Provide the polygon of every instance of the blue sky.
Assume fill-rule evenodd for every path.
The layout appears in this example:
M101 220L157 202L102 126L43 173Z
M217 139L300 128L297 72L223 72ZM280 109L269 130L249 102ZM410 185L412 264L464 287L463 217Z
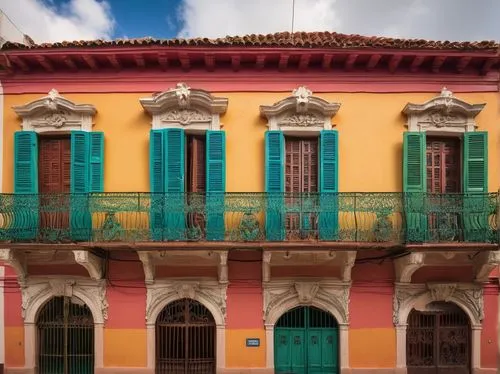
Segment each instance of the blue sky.
M149 36L160 38L185 37L223 37L227 35L263 34L292 30L292 9L295 2L293 31L333 31L341 33L384 36L402 38L415 38L462 41L467 40L500 40L500 0L0 0L0 8L17 26L24 33L28 34L37 42L53 42L65 40L131 38Z

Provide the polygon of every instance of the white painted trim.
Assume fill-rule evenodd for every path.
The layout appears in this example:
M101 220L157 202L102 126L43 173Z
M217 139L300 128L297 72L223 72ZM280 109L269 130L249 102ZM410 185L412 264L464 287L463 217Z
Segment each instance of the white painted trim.
M139 100L144 109L152 115L152 129L181 128L189 132L201 132L209 130L221 130L220 115L226 112L228 104L228 98L215 97L205 90L189 88L185 83L178 83L175 88L172 88L148 98L142 98Z
M476 127L475 117L479 114L486 104L470 104L455 97L451 91L443 87L441 94L422 104L407 103L402 112L407 116L407 123L408 131L413 132L427 132L435 135L450 134L455 134L459 135L466 132L471 132L475 131Z
M276 131L282 131L288 135L299 135L303 136L312 135L317 135L321 130L332 130L332 118L338 111L340 107L341 103L330 103L321 98L313 96L311 91L304 86L301 86L293 90L292 95L270 106L262 105L260 109L261 116L267 118L269 130Z
M5 363L5 332L4 328L5 316L4 291L4 287L5 267L0 265L0 364Z
M22 127L23 131L34 131L38 133L67 133L73 130L77 130L91 132L93 125L93 117L96 113L95 107L90 104L76 104L64 98L53 88L48 95L24 105L14 106L13 109L22 119Z

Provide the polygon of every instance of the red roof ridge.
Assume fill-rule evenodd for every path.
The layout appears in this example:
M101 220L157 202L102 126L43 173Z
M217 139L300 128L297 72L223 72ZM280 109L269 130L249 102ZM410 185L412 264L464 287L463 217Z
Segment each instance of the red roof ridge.
M420 50L483 50L500 51L500 43L494 40L472 41L440 41L412 38L395 38L376 36L366 36L355 34L346 34L324 31L326 32L294 32L292 36L291 32L279 32L271 34L251 34L239 36L228 36L220 38L183 38L161 39L148 36L143 38L104 40L100 39L92 40L66 41L51 43L42 43L29 46L20 43L6 42L0 50L43 49L76 48L123 46L146 46L205 47L268 47L291 48L357 49L362 48Z

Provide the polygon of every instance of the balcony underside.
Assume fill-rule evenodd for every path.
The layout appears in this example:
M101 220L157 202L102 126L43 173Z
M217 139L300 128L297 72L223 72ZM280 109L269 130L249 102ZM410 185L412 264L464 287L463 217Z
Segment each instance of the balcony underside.
M352 250L363 249L399 249L417 247L450 247L473 246L477 249L490 249L498 244L497 216L498 194L490 194L353 193L323 194L281 194L245 193L205 194L96 193L90 194L15 195L0 194L0 242L22 247L34 244L47 244L70 248L76 245L84 247L155 249L179 248L188 249L215 247L228 249L245 247L256 248L323 248Z

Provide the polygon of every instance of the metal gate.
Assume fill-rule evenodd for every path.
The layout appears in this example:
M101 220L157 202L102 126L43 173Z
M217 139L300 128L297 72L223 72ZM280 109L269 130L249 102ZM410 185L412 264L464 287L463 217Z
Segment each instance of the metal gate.
M412 311L408 318L407 344L407 360L408 374L470 374L470 357L471 353L469 320L466 314L454 304L442 303L434 305L434 311L426 312Z
M156 374L206 374L215 373L216 324L213 317L208 309L200 303L191 299L181 299L167 305L158 316L156 323Z
M94 326L92 314L89 308L79 299L67 297L54 297L41 310L37 319L38 343L38 374L94 374Z
M313 307L298 307L289 311L280 317L275 326L274 336L275 344L275 373L280 374L339 374L338 363L338 324L334 317L329 313Z

